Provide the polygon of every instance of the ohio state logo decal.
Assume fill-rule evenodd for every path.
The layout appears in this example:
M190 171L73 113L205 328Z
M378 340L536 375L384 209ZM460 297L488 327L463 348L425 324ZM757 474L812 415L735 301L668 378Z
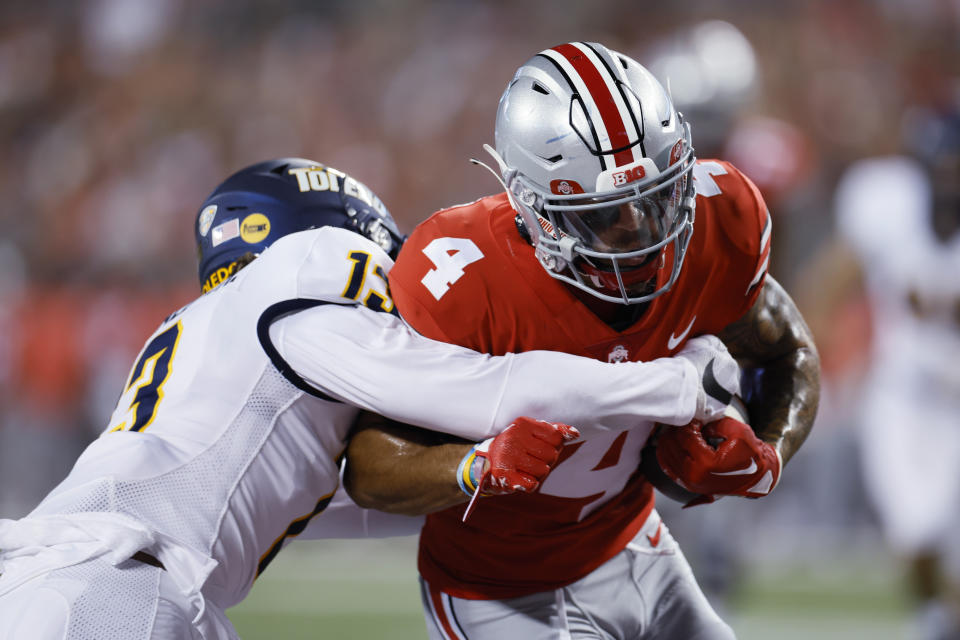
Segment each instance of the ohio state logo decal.
M550 181L550 189L552 193L560 195L567 195L584 193L584 190L578 182L573 180L558 179Z
M680 158L682 154L683 150L683 139L679 139L675 144L671 150L669 158L669 164L672 165L677 162Z
M617 345L612 348L607 357L607 363L614 363L625 362L629 361L629 353L626 347L622 345Z

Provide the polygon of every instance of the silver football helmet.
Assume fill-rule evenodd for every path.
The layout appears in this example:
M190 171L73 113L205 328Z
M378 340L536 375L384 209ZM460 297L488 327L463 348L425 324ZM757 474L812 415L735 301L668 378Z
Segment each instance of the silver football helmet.
M498 162L510 198L528 232L538 258L550 275L604 300L626 304L644 303L666 292L677 279L693 229L695 196L691 172L695 163L689 125L684 123L661 84L639 63L599 44L576 42L557 46L537 54L518 70L499 102L495 133L495 150L486 147ZM670 271L663 269L669 259Z

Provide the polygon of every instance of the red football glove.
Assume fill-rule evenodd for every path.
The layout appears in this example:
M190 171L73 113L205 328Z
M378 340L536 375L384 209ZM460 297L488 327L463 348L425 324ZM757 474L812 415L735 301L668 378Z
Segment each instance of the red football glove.
M520 417L499 434L476 445L461 462L458 471L458 481L461 487L471 498L463 519L467 518L478 495L500 495L518 492L534 492L547 476L557 461L564 443L580 436L579 431L572 426L524 417Z
M782 461L775 447L759 439L748 425L730 416L701 426L697 421L685 426L664 429L657 443L657 461L665 473L673 480L689 491L703 495L684 506L713 502L717 496L730 495L758 498L769 494L777 484L782 470Z

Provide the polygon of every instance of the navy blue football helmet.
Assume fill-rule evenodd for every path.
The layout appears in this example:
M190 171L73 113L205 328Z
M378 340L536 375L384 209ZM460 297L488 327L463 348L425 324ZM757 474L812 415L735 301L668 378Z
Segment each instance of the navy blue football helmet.
M199 261L198 274L204 293L235 273L242 257L258 255L280 237L300 231L326 226L341 227L358 233L372 240L394 259L405 238L381 200L367 187L341 171L314 161L300 158L280 158L252 165L231 175L204 201L197 215L195 230Z

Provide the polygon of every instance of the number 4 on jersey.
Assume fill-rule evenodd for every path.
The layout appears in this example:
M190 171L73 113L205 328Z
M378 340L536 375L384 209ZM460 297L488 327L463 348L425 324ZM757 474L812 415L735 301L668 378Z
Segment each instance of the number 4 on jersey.
M712 176L727 175L726 169L717 162L707 160L705 161L700 161L694 166L693 177L697 195L704 197L710 197L719 195L723 192Z
M436 267L427 273L421 281L437 301L448 291L450 286L464 275L464 267L483 258L483 254L471 240L463 238L445 237L434 239L422 251Z

